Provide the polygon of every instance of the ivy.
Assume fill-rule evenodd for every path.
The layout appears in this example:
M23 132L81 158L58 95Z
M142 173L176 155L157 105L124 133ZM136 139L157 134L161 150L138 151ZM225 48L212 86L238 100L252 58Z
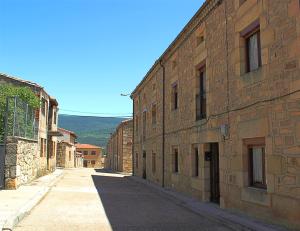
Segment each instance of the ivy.
M31 109L31 114L36 108L37 110L40 106L40 101L39 99L32 90L28 87L17 87L12 85L7 84L1 85L0 86L0 142L3 142L4 134L4 117L6 113L7 103L7 98L10 97L13 99L13 97L17 97L20 101L28 105ZM33 132L29 123L29 125L24 123L25 119L25 115L24 110L22 112L22 108L17 107L15 111L19 113L19 117L18 117L21 122L19 123L19 127L23 132L23 133L28 135L33 136ZM8 124L9 130L12 128L13 124L13 117L12 113L8 114ZM8 106L9 112L12 112L13 112L14 105L13 100L10 100ZM33 113L32 116L30 117L33 117Z

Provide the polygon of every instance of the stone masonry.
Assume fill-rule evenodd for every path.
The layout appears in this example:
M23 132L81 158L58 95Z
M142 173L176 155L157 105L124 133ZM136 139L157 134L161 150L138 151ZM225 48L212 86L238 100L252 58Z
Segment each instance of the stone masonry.
M207 0L170 46L153 66L132 94L134 105L134 174L166 187L172 188L204 201L213 201L214 195L222 208L238 210L274 222L278 222L291 227L300 227L300 69L300 4L298 0ZM264 149L263 167L265 186L260 188L254 187L251 182L251 164L249 151L252 147L260 147ZM258 49L259 65L257 69L248 71L248 37L255 30L260 32ZM206 116L199 119L197 112L199 85L199 76L205 71ZM213 148L218 160L216 165L211 165ZM174 109L174 97L176 97L176 106ZM195 158L195 151L198 156L198 163ZM217 166L217 170L212 167Z
M123 172L131 173L132 171L132 145L133 121L131 120L126 120L121 123L116 129L116 130L112 135L109 140L107 146L107 155L105 161L105 167L116 171Z
M37 178L38 174L38 168L40 159L38 151L38 142L36 141L19 138L8 137L7 142L6 148L5 165L5 188L10 189L15 189L22 185L27 183Z

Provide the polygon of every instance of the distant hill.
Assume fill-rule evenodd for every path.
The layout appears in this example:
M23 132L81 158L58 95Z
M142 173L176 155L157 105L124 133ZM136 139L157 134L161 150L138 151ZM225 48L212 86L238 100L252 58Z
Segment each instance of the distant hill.
M81 116L69 115L65 115L61 114L63 115L59 115L59 127L72 131L76 133L78 137L77 141L80 143L86 143L95 145L100 146L105 148L106 144L111 133L113 133L115 129L122 121L127 118L105 117Z

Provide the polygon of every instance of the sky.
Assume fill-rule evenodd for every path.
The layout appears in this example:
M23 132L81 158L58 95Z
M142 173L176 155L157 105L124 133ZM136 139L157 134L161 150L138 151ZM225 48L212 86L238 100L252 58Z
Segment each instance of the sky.
M201 0L72 0L0 0L0 72L35 82L43 86L47 92L58 100L61 114L105 116L127 116L132 114L132 102L130 97L121 97L120 93L127 94L131 93L147 72L196 12L204 2Z

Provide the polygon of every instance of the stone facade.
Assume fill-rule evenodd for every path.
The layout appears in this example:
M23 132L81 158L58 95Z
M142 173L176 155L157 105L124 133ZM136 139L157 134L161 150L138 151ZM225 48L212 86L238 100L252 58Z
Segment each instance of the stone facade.
M104 167L103 158L103 149L100 147L94 145L86 144L76 144L76 152L79 152L83 157L83 167L92 168L102 168Z
M221 208L237 209L265 219L282 223L294 227L300 227L300 124L300 8L298 0L274 1L250 0L207 0L198 12L154 65L132 94L134 105L134 174L167 187L180 191L205 201L219 201ZM260 146L264 157L262 161L264 175L265 187L254 187L251 179L252 170L249 151ZM261 58L258 69L248 71L248 36L253 34L259 32L258 56ZM201 73L205 78L206 82L205 86L206 112L205 116L198 118L199 91L201 87ZM176 96L176 106L173 105Z
M83 166L83 154L78 152L76 152L75 165L76 168L82 168Z
M0 84L9 84L20 87L29 87L40 99L41 103L41 107L37 110L35 115L38 126L37 151L34 146L36 153L28 152L36 158L30 158L27 156L25 162L31 160L33 163L26 163L30 166L34 166L36 168L31 171L34 171L33 176L37 177L42 176L54 171L56 168L56 157L57 137L59 134L57 130L58 116L58 103L55 99L48 95L44 88L35 83L10 76L4 74L0 74ZM31 143L32 141L19 137L9 138L7 142L8 142L8 147L15 145L22 150L24 145L25 147L27 142ZM16 180L16 183L8 184L17 186L8 188L15 188L24 183L26 183L32 180L31 174L26 174L22 177L23 171L19 178L12 178ZM16 172L10 175L20 175L19 167L16 167ZM13 153L9 150L7 150L8 158L12 158ZM15 152L16 157L17 159L20 153ZM10 143L11 139L17 142L15 143ZM18 139L22 140L26 143L24 143L17 141ZM11 176L6 180L11 182ZM35 164L37 160L38 164ZM26 154L22 154L22 156Z
M58 143L57 156L56 160L57 162L57 167L69 168L73 168L77 166L76 165L77 158L81 157L77 157L75 144L77 136L74 132L59 128L58 130L62 135L62 136L58 138Z
M116 130L111 136L108 142L107 147L107 155L105 161L105 167L111 169L115 171L131 173L132 171L132 146L133 124L133 120L126 120L121 123L116 129Z
M39 172L38 171L40 163L40 158L38 152L38 145L37 141L29 140L20 138L8 137L6 146L5 167L5 189L15 189L22 185L27 183L33 180L39 176Z

